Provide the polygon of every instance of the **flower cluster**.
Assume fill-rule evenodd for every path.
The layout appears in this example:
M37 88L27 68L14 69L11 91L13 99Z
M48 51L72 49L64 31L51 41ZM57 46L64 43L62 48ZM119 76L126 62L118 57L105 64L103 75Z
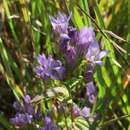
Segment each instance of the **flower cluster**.
M77 31L77 29L73 28L70 29L68 25L69 25L68 23L70 19L70 16L68 19L67 17L62 15L59 13L57 17L58 18L50 17L50 18L53 29L55 33L58 33L58 37L59 41L58 40L59 48L63 54L65 58L66 62L69 66L70 67L74 67L77 63L82 57L86 59L89 62L94 65L96 64L100 64L102 63L101 60L104 56L106 56L108 52L106 51L101 51L99 47L99 45L96 41L95 34L92 28L92 27L87 28L87 27L82 28L80 31Z
M89 82L88 84L87 82L86 89L86 95L88 98L89 102L93 104L94 102L95 104L96 98L96 93L97 95L96 90L96 89L93 82Z
M12 124L18 126L23 127L28 124L31 124L32 122L34 111L34 107L31 103L31 99L29 95L27 95L24 97L24 101L23 104L21 104L17 102L14 103L13 106L17 112L15 116L16 117L11 118L10 121Z
M36 67L35 71L37 76L45 80L50 79L48 78L55 80L59 80L63 79L64 74L65 70L65 68L64 68L59 60L54 60L50 55L47 59L46 56L43 54L38 56L38 60L39 66Z
M63 58L60 58L63 60L63 64L60 60L56 60L51 56L46 57L46 55L44 54L39 55L37 59L38 63L37 67L35 68L35 72L36 76L46 81L55 80L59 80L60 82L61 83L57 82L61 85L65 86L70 82L65 81L67 80L71 81L71 76L69 77L68 75L78 68L82 60L85 60L86 69L84 72L84 81L86 85L86 89L85 100L90 101L80 108L78 105L74 105L73 98L72 101L72 105L71 110L70 108L69 110L67 105L63 106L60 105L63 104L56 101L59 99L54 98L54 103L52 100L52 109L53 109L54 105L58 112L59 109L59 114L63 115L63 113L66 113L74 118L81 116L84 120L88 120L91 114L91 108L90 108L95 102L96 104L97 97L97 93L96 88L93 81L93 76L96 65L101 65L102 63L102 58L106 56L108 52L104 50L103 51L101 50L99 45L96 40L95 34L92 28L93 27L86 28L88 27L85 27L79 30L73 27L69 27L69 22L71 15L68 18L60 13L58 13L57 18L53 17L50 17L51 24L55 35L55 37L57 44L58 49L58 54L62 54ZM11 118L11 123L15 125L23 127L24 126L28 124L32 124L33 119L39 114L34 112L34 106L32 105L30 96L26 95L28 96L25 96L23 104L15 103L14 106L17 112L14 118ZM58 130L58 126L54 124L53 116L48 115L50 116L46 116L42 117L44 121L43 122L44 126L39 129L42 130ZM51 98L52 97L54 96L53 91L58 96L58 95L55 91L55 89L52 89L54 90L50 91L44 95L44 98L47 94L51 94ZM68 91L70 92L66 91L71 94L71 90ZM55 111L50 109L49 109L49 111ZM62 95L62 91L61 93L59 95ZM47 111L45 115L48 114ZM45 85L46 87L46 83L45 81ZM49 83L53 83L55 82L51 82Z
M46 116L44 119L44 125L45 127L39 129L42 130L58 130L56 126L54 124L49 116Z
M89 109L86 105L82 110L76 105L73 105L72 110L72 116L76 117L81 116L85 118L86 120L90 115L90 107Z

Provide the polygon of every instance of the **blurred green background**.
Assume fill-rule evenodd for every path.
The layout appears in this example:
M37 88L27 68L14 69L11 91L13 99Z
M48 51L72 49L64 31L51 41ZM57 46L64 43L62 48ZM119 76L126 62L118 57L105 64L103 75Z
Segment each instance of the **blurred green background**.
M130 79L130 19L130 4L129 0L1 0L0 3L0 130L14 130L8 122L9 118L15 113L12 107L13 100L20 100L25 93L29 93L33 96L41 90L39 86L41 81L37 81L33 72L36 61L36 58L39 53L44 52L47 54L55 55L55 51L53 45L54 40L53 39L52 30L49 19L49 15L54 16L56 15L58 11L59 11L68 15L72 12L72 17L69 23L79 29L85 26L93 26L97 39L103 48L110 51L109 57L104 60L104 65L102 68L98 68L94 76L94 78L98 86L98 98L99 98L97 111L101 114L101 122L113 119L113 118L117 119L122 116L130 114L130 87L129 83ZM117 130L130 130L130 118L125 117L110 123L106 123L106 126L104 126L104 130L110 129Z

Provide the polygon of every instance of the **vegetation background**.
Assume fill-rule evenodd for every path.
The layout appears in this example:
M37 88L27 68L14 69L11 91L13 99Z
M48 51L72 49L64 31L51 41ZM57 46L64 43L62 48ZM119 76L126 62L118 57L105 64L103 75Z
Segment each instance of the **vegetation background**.
M109 57L104 60L104 65L102 68L98 68L95 74L94 78L98 86L98 96L99 100L98 104L99 108L97 108L102 115L101 122L107 121L103 129L108 130L112 129L117 130L130 130L130 120L129 116L130 112L130 83L129 85L130 77L130 10L130 0L0 0L0 130L14 130L9 122L9 118L14 114L14 110L12 105L15 100L20 100L27 91L33 96L37 93L41 91L39 86L41 81L37 81L34 74L33 69L35 65L37 55L42 52L46 52L46 54L50 54L55 55L55 51L53 48L53 38L51 25L49 19L49 15L54 16L56 15L58 11L59 11L68 15L72 12L72 16L70 24L75 26L79 29L85 26L93 26L96 33L97 39L101 44L103 41L103 48L110 51Z

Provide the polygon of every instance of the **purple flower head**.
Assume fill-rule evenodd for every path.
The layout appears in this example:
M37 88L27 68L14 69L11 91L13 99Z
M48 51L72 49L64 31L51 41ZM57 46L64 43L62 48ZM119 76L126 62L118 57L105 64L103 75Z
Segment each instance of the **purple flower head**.
M80 108L76 105L75 104L72 108L72 115L76 117L79 116L80 116Z
M44 123L45 127L40 129L41 130L59 130L57 128L52 121L50 117L48 117L48 116L44 118Z
M58 18L55 18L51 16L50 15L50 19L54 32L59 34L63 33L67 33L68 26L71 15L67 18L64 14L63 16L59 11L57 17Z
M47 130L45 128L41 128L38 130Z
M25 95L24 97L24 101L22 105L22 106L24 109L23 114L25 112L31 115L34 113L34 107L32 103L31 105L31 97L29 95Z
M85 74L85 78L88 82L92 81L94 71L95 65L90 63L89 65L88 63Z
M25 104L24 107L26 112L29 114L33 115L35 110L34 111L34 107L33 104Z
M87 82L86 89L86 95L88 98L89 102L93 104L96 100L96 89L93 83L94 82L89 82L88 84Z
M31 102L31 97L29 95L25 95L24 98L24 102L28 104Z
M90 108L89 108L85 106L82 110L81 113L84 118L88 118L90 115Z
M70 38L70 41L72 45L76 46L79 41L79 33L76 28L72 28L69 32L69 34L68 34Z
M92 28L91 27L89 28L84 27L84 28L80 30L79 34L79 38L78 45L80 47L81 51L83 51L84 54L87 50L90 44L94 42L95 40L95 34Z
M102 63L101 59L107 55L108 53L108 51L100 51L99 45L96 41L92 43L89 45L89 46L88 50L86 54L86 59L90 62L94 64L96 64L101 65Z
M96 97L93 93L92 95L88 96L88 99L91 104L92 104L96 101Z
M51 118L47 116L46 118L45 116L44 122L46 126L51 124L52 122Z
M58 80L63 79L64 74L65 70L65 68L64 68L59 60L54 60L50 55L47 59L43 53L42 55L40 55L38 56L38 60L39 66L36 67L35 72L37 76L41 78L46 80L47 79L52 78L50 79Z
M10 119L10 122L14 125L21 127L25 126L26 125L31 123L33 118L34 111L34 107L32 103L31 105L31 99L29 95L27 95L24 97L24 101L22 103L16 102L14 102L13 106L15 109L17 113L16 113L15 117Z
M27 114L29 113L21 114L19 114L19 113L15 115L15 117L10 119L11 124L21 127L23 127L28 124L31 124L32 122L32 117L33 119L32 115Z
M64 53L68 50L67 49L68 44L67 43L70 39L70 37L66 34L62 34L60 40L60 50L63 54Z
M93 82L89 82L88 84L87 82L86 88L87 90L86 95L88 95L88 96L96 92L95 86L94 86Z
M24 113L33 114L34 112L34 107L32 103L31 105L31 99L29 95L25 95L24 100L24 102L23 103L15 102L14 102L13 106L15 109L17 113Z
M23 112L24 111L24 107L18 102L14 102L13 105L14 109L18 112Z
M70 46L68 44L67 49L65 54L65 58L68 65L70 65L75 64L75 63L77 59L77 57L76 48L72 46Z

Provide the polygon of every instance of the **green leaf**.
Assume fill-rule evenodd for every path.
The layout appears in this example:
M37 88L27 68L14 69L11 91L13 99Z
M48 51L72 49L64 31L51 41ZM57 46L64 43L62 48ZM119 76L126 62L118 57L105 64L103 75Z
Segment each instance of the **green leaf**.
M73 9L73 21L74 23L79 29L83 27L84 25L82 18L82 17L79 13L76 5Z
M81 130L89 130L89 125L87 121L83 118L82 117L78 117L77 119L76 117L74 124L75 122L75 126L76 126Z
M55 97L59 97L61 100L69 98L69 93L67 89L68 88L62 87L54 87L56 88L51 88L46 91L47 98L48 97L50 98Z

